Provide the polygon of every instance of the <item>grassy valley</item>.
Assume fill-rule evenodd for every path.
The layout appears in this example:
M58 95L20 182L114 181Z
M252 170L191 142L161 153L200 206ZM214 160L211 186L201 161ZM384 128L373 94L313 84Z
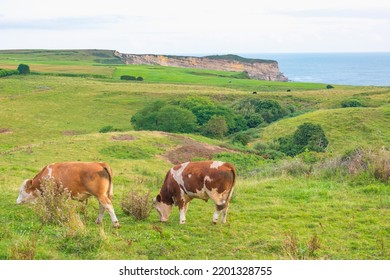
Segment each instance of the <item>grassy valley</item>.
M124 65L108 50L41 51L0 51L0 68L15 70L20 63L29 64L32 73L28 75L13 75L0 78L0 218L2 226L0 233L0 259L390 259L390 191L388 178L390 138L390 87L358 87L335 85L330 90L323 84L261 81L245 79L236 72L230 72L142 65ZM43 223L31 205L16 205L19 188L24 179L31 178L44 166L52 162L77 161L106 161L114 171L114 207L121 225L120 229L113 229L106 213L102 225L93 224L99 209L96 199L91 198L86 206L73 202L83 224L76 228ZM206 158L231 161L236 166L239 176L229 211L227 224L213 226L211 220L214 208L211 202L192 201L188 211L186 225L179 225L179 211L175 208L168 223L159 223L157 212L153 209L149 217L141 221L125 214L121 207L122 200L131 192L150 193L149 201L158 193L166 173L176 160L201 160ZM135 130L131 118L148 104L157 101L180 103L190 97L198 97L233 110L241 100L249 97L260 100L273 100L288 109L282 118L242 131L250 136L247 145L234 142L235 132L220 138L205 137L202 133L170 133L159 131ZM330 142L324 152L307 151L294 157L283 156L271 159L257 147L275 148L278 139L292 134L301 125L307 122L320 124ZM346 100L357 100L362 106L343 108L341 104ZM143 81L120 81L122 75L141 76ZM112 128L108 133L98 132L108 126Z

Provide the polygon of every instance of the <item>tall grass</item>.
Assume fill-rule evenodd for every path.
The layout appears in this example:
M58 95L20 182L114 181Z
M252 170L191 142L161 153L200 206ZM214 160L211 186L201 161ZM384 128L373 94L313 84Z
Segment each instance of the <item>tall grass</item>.
M67 228L70 235L72 235L80 231L85 231L85 226L78 213L77 212L77 202L71 200L71 195L68 189L64 188L62 184L56 184L51 177L43 177L41 184L41 190L38 194L37 202L32 205L32 207L36 214L39 218L43 225L51 224L63 226Z

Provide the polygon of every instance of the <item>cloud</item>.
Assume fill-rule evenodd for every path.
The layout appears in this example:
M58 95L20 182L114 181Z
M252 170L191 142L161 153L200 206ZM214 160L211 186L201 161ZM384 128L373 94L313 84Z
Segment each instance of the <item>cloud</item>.
M380 20L384 19L389 20L390 18L390 9L380 9L370 8L368 9L309 9L305 10L285 11L275 11L270 13L275 15L279 15L304 18L341 18L370 19Z
M23 29L46 30L53 30L94 29L105 27L105 26L119 23L124 21L124 16L107 16L73 17L67 17L48 19L40 19L18 20L1 20L1 14L0 16L0 29Z

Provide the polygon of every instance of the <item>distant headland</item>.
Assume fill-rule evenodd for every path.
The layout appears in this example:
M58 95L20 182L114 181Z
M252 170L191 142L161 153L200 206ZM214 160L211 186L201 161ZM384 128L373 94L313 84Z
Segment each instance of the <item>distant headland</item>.
M230 54L228 55L217 55L200 57L188 56L157 55L151 54L124 54L114 50L114 55L122 60L126 64L139 64L154 65L167 66L191 68L196 68L214 70L245 72L247 74L248 78L260 80L279 81L287 82L288 78L281 73L278 66L278 62L274 60L252 59L245 58L235 55Z

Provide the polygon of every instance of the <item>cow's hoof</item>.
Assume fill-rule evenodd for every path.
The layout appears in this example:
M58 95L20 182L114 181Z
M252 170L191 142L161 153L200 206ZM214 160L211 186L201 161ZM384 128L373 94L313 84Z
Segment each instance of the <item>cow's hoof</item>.
M180 221L180 224L186 224L186 220L182 220L184 221Z
M120 228L120 225L118 221L117 221L113 223L114 228Z
M97 219L95 222L97 224L101 224L102 221Z
M215 221L211 222L214 224L212 225L217 225L217 222Z

